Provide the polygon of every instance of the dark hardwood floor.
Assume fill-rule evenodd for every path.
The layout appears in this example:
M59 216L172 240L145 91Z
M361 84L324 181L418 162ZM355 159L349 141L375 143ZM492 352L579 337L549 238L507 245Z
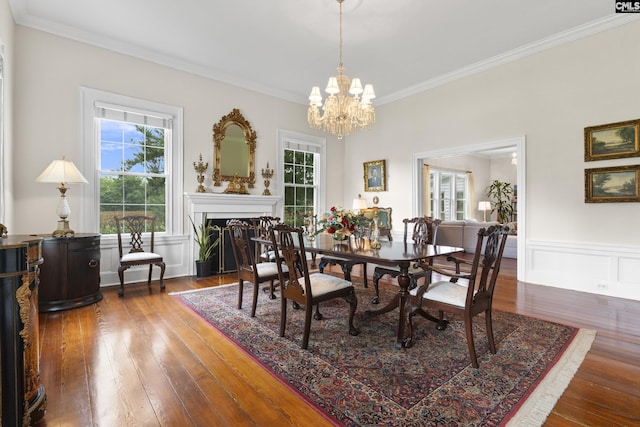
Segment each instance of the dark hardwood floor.
M236 281L236 275L195 280L191 277L166 280L167 292L160 292L156 282L149 291L145 283L127 286L124 298L118 298L116 287L103 289L104 299L97 304L61 312L40 314L41 380L46 389L48 400L47 412L39 426L288 426L319 426L331 424L196 315L169 296L168 292L202 288ZM547 420L547 426L623 426L640 425L640 302L601 296L517 282L515 260L504 259L495 297L494 308L599 331L594 344L580 368ZM354 276L363 274L355 267Z

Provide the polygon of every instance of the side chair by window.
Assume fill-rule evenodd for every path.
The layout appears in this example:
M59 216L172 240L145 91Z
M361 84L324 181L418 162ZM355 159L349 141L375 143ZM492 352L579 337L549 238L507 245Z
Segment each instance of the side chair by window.
M132 267L144 265L149 265L149 271L147 284L150 286L152 275L152 269L154 265L160 267L160 274L159 281L161 290L166 289L163 280L166 266L161 255L154 252L155 230L156 218L142 215L131 215L120 217L114 217L117 233L118 240L119 260L118 274L121 288L118 292L119 297L124 297L124 271ZM123 234L130 234L130 240L127 244L123 244ZM144 249L147 232L149 236L148 252ZM129 250L125 253L126 247Z
M406 218L403 220L404 226L404 244L410 244L420 245L433 244L436 240L437 230L441 220L423 216L424 217ZM385 275L389 275L393 278L397 277L400 273L399 267L395 266L377 266L374 271L373 278L376 295L372 300L373 304L379 304L379 280ZM418 266L417 263L412 263L409 268L410 284L410 289L416 288L418 280L424 277L429 281L429 276L428 272ZM408 233L411 226L411 234ZM429 262L432 262L430 257Z
M274 282L279 277L277 268L275 262L256 262L254 247L251 242L250 232L252 233L253 227L245 222L238 220L230 220L226 223L229 230L230 239L236 263L239 285L238 303L237 308L242 309L244 281L253 282L253 295L251 313L251 317L255 317L258 297L258 289L261 283L270 282L271 293L273 294Z
M307 350L309 338L313 308L316 305L315 320L321 320L322 316L318 310L318 303L336 298L344 298L349 304L349 334L354 335L359 334L359 330L354 326L353 320L357 305L357 297L352 283L344 279L321 273L309 274L303 236L303 229L282 224L271 227L270 233L273 244L276 249L276 264L279 272L281 293L281 312L280 337L284 336L287 319L287 305L288 299L305 308L305 322L301 347Z
M425 284L415 289L410 291L412 310L409 316L409 333L412 337L413 327L413 318L416 314L437 323L436 329L444 331L449 321L444 319L444 311L456 314L464 319L468 348L473 368L479 368L474 342L472 326L472 318L479 314L484 313L485 317L486 331L490 351L495 355L496 349L492 326L492 307L493 295L500 267L502 256L508 233L508 227L500 225L492 225L488 229L482 228L478 231L478 238L473 259L467 259L451 256L446 259L455 263L455 271L432 265L421 264L425 271L438 273L451 279ZM427 309L438 310L438 318L428 314ZM461 265L465 266L467 271L461 271Z

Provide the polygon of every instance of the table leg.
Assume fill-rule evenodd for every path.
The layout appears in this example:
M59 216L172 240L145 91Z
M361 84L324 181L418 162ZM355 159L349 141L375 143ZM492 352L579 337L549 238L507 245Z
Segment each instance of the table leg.
M397 278L399 286L399 291L389 303L383 308L376 310L367 310L364 314L371 315L378 315L389 312L396 308L400 307L399 314L399 319L397 331L397 337L395 345L397 349L411 347L412 343L411 337L407 333L407 329L408 315L411 308L406 306L410 301L408 289L410 284L410 278L408 272L409 266L409 262L399 264L400 269L400 273Z

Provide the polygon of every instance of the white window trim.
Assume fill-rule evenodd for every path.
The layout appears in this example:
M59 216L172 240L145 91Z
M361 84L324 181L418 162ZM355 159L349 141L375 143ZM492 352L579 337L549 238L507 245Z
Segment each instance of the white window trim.
M320 156L320 163L317 167L319 175L316 175L317 184L315 214L322 210L326 203L326 138L314 136L293 131L277 129L278 153L276 163L276 170L279 174L279 183L281 198L277 206L278 215L284 219L284 173L284 149L291 149L304 151L307 150L306 146L315 146Z
M171 235L182 234L183 220L183 200L182 196L183 181L183 108L166 104L131 97L85 87L81 87L81 135L80 139L83 163L79 166L89 185L80 186L81 192L83 212L79 220L79 228L88 231L99 232L99 208L98 204L99 180L97 176L99 153L96 142L98 129L95 125L95 102L124 106L141 111L152 111L173 117L172 140L169 154L164 161L170 175L171 181L167 191L167 202L168 206L166 222L166 234Z

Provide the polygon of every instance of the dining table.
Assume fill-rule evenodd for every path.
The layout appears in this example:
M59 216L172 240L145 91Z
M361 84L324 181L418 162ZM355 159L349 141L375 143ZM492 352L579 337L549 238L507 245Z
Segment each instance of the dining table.
M398 323L395 347L399 349L411 347L412 343L412 337L408 327L408 319L410 308L409 288L410 284L409 270L412 263L422 260L463 251L464 248L429 244L423 245L410 242L394 241L380 241L379 249L372 249L371 239L352 236L345 240L336 240L328 233L321 233L310 239L305 233L304 245L305 251L314 254L330 255L342 258L381 265L395 266L399 268L400 273L397 277L398 291L391 300L383 307L377 310L367 310L364 314L372 316L378 315L399 309Z

